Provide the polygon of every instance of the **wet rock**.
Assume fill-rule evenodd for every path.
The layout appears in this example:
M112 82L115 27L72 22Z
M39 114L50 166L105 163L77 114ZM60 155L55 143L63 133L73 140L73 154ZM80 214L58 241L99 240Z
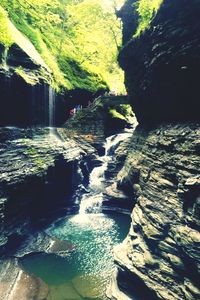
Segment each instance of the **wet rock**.
M108 154L112 156L112 159L108 163L108 167L105 172L105 176L107 185L104 192L103 209L104 211L109 210L124 212L129 212L129 214L132 209L134 204L132 197L130 197L128 189L122 189L121 186L119 187L117 176L119 172L122 168L124 164L130 145L131 141L130 142L132 132L134 131L134 126L129 132L127 136L121 142L110 149Z
M69 241L62 241L58 239L54 238L53 237L52 242L49 247L48 250L49 253L54 253L63 256L67 255L71 252L72 252L76 249L76 245L75 245Z
M18 265L16 260L9 260L1 262L1 266L0 275L1 279L0 286L0 300L15 300L19 298L19 294L21 300L26 300L30 299L42 300L47 298L49 291L48 286L40 279L30 275L23 271Z
M51 70L47 66L34 46L27 37L18 30L12 22L8 20L8 24L13 41L13 43L7 50L2 44L0 47L0 91L1 96L0 103L0 126L20 126L43 125L49 125L48 113L49 107L49 100L52 94L53 89L50 86L54 81ZM58 108L57 101L54 101L56 107ZM60 113L56 114L56 118Z
M136 38L132 38L136 30L138 19L137 13L134 9L135 0L128 0L122 8L119 14L123 22L124 45L119 56L119 62L125 72L125 82L133 109L140 124L134 135L125 165L118 175L117 180L117 187L128 191L135 204L132 214L132 225L128 236L122 245L118 246L114 252L116 264L118 265L118 273L115 278L120 290L133 299L136 294L138 299L186 300L200 298L200 270L199 261L200 251L199 247L200 239L199 206L200 202L199 173L200 162L199 157L199 142L200 138L199 123L199 69L200 64L199 47L200 38L199 33L200 1L191 0L189 6L187 0L164 0L159 11L152 21L149 29ZM121 295L117 295L114 287L109 298L120 299Z
M41 232L30 235L21 245L20 245L16 251L15 250L14 256L20 259L28 255L32 256L38 253L54 254L60 256L64 257L67 256L76 249L76 245L69 241L65 240L60 240L55 237L49 236L46 232Z
M132 298L136 294L139 299L161 299L172 300L199 299L200 295L199 285L200 269L200 247L199 202L200 195L198 174L200 166L199 152L196 147L196 141L200 139L199 124L192 123L187 125L173 124L163 125L149 131L139 127L134 134L125 165L118 175L118 182L128 181L132 185L133 191L132 197L137 197L132 214L132 225L128 236L125 241L114 250L115 261L118 267L117 283L120 289ZM145 298L140 292L145 290L152 295ZM121 299L114 296L111 299ZM130 174L137 174L137 176L130 176ZM142 283L145 287L141 289Z
M83 158L92 155L96 151L89 144L83 141L79 143L74 140L69 138L64 141L54 134L49 132L49 129L16 129L2 128L0 131L0 140L2 141L0 149L0 168L1 172L0 181L0 199L1 226L0 230L1 240L1 249L4 253L6 245L8 251L13 251L20 245L22 240L35 230L45 225L59 215L79 209L73 202L72 195L74 191L83 178L79 164L83 163ZM61 134L64 130L60 129Z

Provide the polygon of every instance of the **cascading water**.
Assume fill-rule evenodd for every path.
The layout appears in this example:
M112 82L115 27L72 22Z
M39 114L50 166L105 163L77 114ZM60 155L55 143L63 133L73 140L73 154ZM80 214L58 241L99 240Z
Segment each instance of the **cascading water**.
M89 213L100 213L101 211L103 199L104 196L103 193L105 189L105 171L107 170L108 164L112 159L112 156L120 143L128 138L132 135L133 129L125 131L122 133L113 135L107 138L104 146L105 148L105 154L104 156L99 158L101 165L93 169L90 175L88 190L88 193L84 193L81 198L80 203L79 215L81 215Z
M53 88L49 87L49 126L50 128L54 127L55 123L55 90Z
M3 54L2 65L3 67L6 72L10 71L9 70L9 65L8 67L7 62L8 50L6 47Z
M49 288L48 295L45 299L50 300L64 299L68 300L72 299L77 300L89 299L93 300L98 299L107 300L106 294L106 290L115 267L112 252L113 247L122 241L127 234L130 222L129 216L122 214L113 213L109 214L102 213L102 204L104 196L103 194L106 186L106 179L105 172L113 158L113 154L120 143L131 136L132 131L110 136L105 143L105 155L98 158L99 165L93 169L90 175L89 182L87 190L83 192L83 186L80 185L80 191L77 191L76 199L79 197L80 207L79 214L73 215L69 215L53 224L45 230L49 237L53 237L52 247L59 250L59 245L60 241L64 241L68 243L70 250L63 251L62 245L59 256L42 253L24 256L21 260L24 269L45 281ZM82 197L78 196L82 193Z

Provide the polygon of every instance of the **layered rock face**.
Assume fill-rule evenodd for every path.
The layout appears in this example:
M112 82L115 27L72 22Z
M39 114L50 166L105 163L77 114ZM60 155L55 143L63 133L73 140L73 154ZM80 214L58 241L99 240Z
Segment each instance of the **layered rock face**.
M95 149L85 142L78 143L71 138L65 138L65 140L61 140L60 136L63 130L59 132L49 133L49 129L16 129L2 128L0 131L0 162L0 168L1 172L0 181L0 213L1 217L0 228L0 254L6 254L14 253L16 249L22 241L37 230L51 221L56 217L64 213L76 211L78 208L74 203L72 196L77 187L84 179L82 173L83 170L86 177L87 175L85 171L84 160L94 153Z
M128 88L130 99L139 121L139 125L134 134L127 159L124 167L118 175L118 187L133 193L132 197L135 204L132 214L132 221L129 234L123 243L114 249L115 262L118 267L109 295L111 299L154 299L177 300L200 299L200 225L199 221L200 177L199 173L200 161L199 155L200 127L200 121L198 105L199 97L198 83L199 49L200 39L198 26L199 10L200 1L171 1L165 0L153 22L151 28L136 39L126 44L120 55L120 63L124 67L126 75L126 83Z
M118 178L121 185L129 183L136 195L137 200L132 213L132 225L127 239L115 251L115 259L119 267L118 282L119 287L130 296L137 295L139 299L199 299L200 295L199 284L200 256L199 210L200 182L199 172L200 162L199 156L200 136L199 124L191 124L189 125L164 125L150 131L142 129L137 129L133 137L132 146L125 165ZM149 294L148 289L153 291Z
M195 0L189 2L186 0L178 0L174 1L164 0L157 15L152 22L150 29L137 38L128 42L124 47L120 54L119 59L120 64L125 71L126 84L134 112L135 112L140 123L157 123L165 121L190 121L195 119L199 120L199 87L200 51L199 39L200 25L199 21L200 17L200 2ZM120 15L124 23L124 28L129 28L130 19L135 17L135 13L128 14L130 4L136 1L128 0L129 4L122 9ZM132 26L132 34L134 34L135 26ZM130 31L128 35L130 38ZM132 10L134 11L133 5Z
M69 136L70 132L73 136L82 136L90 142L98 151L100 155L105 153L105 149L103 148L103 144L106 136L112 135L118 133L123 129L127 127L131 127L136 121L135 116L132 111L129 104L127 96L102 96L95 99L94 102L87 107L80 110L63 125L67 130Z

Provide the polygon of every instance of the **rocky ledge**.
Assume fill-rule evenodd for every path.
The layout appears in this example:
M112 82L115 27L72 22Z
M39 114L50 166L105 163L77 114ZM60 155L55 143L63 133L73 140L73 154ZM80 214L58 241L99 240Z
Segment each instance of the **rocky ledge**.
M7 128L0 128L0 174L0 213L1 217L0 230L0 243L1 254L7 252L8 255L12 249L12 254L22 241L25 238L39 227L44 225L61 213L78 209L72 201L72 195L77 186L84 179L82 173L86 176L85 161L95 153L95 149L84 140L79 143L71 138L67 138L65 133L65 140L60 139L64 129L59 129L53 132L48 129L29 129Z
M131 299L155 299L180 300L200 298L200 232L199 214L200 210L200 178L199 174L200 162L199 156L200 152L200 133L199 124L177 125L168 124L149 131L138 128L133 136L132 145L124 167L118 176L118 186L129 186L133 191L133 199L136 195L135 205L132 214L132 222L129 234L123 243L115 248L114 254L116 263L118 267L117 281L120 292L116 292L118 288L113 287L110 298L115 299L124 299L121 295L122 291Z
M105 141L105 137L117 133L121 131L125 128L130 128L136 121L135 116L133 113L127 96L100 96L93 101L89 106L80 110L64 124L65 128L67 128L68 134L71 132L73 137L76 133L77 136L83 135L92 144L98 147L98 145Z

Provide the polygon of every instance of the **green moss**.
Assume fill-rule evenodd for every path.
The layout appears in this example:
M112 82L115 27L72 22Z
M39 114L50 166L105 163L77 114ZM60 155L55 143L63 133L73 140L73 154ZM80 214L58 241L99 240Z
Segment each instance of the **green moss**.
M137 37L148 28L149 28L150 25L153 17L157 12L160 7L161 3L162 5L163 0L139 0L136 4L136 9L139 15L139 24L136 32L134 36L135 37Z
M131 115L133 115L133 113L131 105L127 104L121 104L119 107L119 109L122 115L125 115L123 116L127 117Z
M110 107L109 106L108 112L110 117L115 119L119 119L127 122L128 123L133 124L135 121L135 117L131 106L127 104L121 104L116 106Z
M70 83L73 87L74 88L81 88L86 89L91 91L95 91L100 88L102 88L106 89L107 87L100 75L93 73L85 68L80 66L80 65L76 60L69 57L63 57L61 60L61 65L62 65L61 69L65 75L65 77L69 78Z
M11 46L12 45L14 41L11 34L9 26L8 18L7 14L4 9L0 6L0 43L1 43L7 47Z
M27 24L27 22L22 19L21 18L20 20L18 16L15 16L13 20L18 29L25 34L25 35L33 44L37 50L41 55L45 62L52 72L53 76L55 80L54 83L52 82L53 87L58 90L60 86L64 86L65 88L69 89L72 87L68 80L64 79L64 75L59 68L58 64L53 55L48 49L45 43L42 38L41 34L39 30L34 28Z
M120 113L115 109L114 108L110 108L109 111L110 116L111 114L111 118L118 118L116 119L126 120L126 118Z
M31 85L35 85L35 84L39 83L39 79L37 75L33 72L26 73L22 67L19 67L15 69L16 74L17 74L24 79L27 83Z
M27 157L32 157L38 155L38 150L37 149L33 147L30 147L25 151L25 155L29 156ZM26 143L26 140L25 141Z
M56 0L1 0L1 4L7 12L11 21L15 24L16 28L26 36L33 44L53 74L54 82L53 84L56 89L62 88L67 89L79 88L88 89L92 91L107 87L120 91L124 90L123 79L123 73L117 64L117 58L118 48L121 44L121 33L120 22L115 16L112 6L112 0L105 1L95 0L72 1ZM6 33L6 38L0 36L0 41L5 39L4 44L10 45L11 41L8 33ZM0 10L0 17L3 21L7 17L4 10L2 18ZM6 32L6 30L0 30L2 32Z
M33 147L29 147L24 153L28 158L29 159L30 159L37 169L38 168L44 168L46 165L46 158L41 158L41 156L38 149L37 149Z

